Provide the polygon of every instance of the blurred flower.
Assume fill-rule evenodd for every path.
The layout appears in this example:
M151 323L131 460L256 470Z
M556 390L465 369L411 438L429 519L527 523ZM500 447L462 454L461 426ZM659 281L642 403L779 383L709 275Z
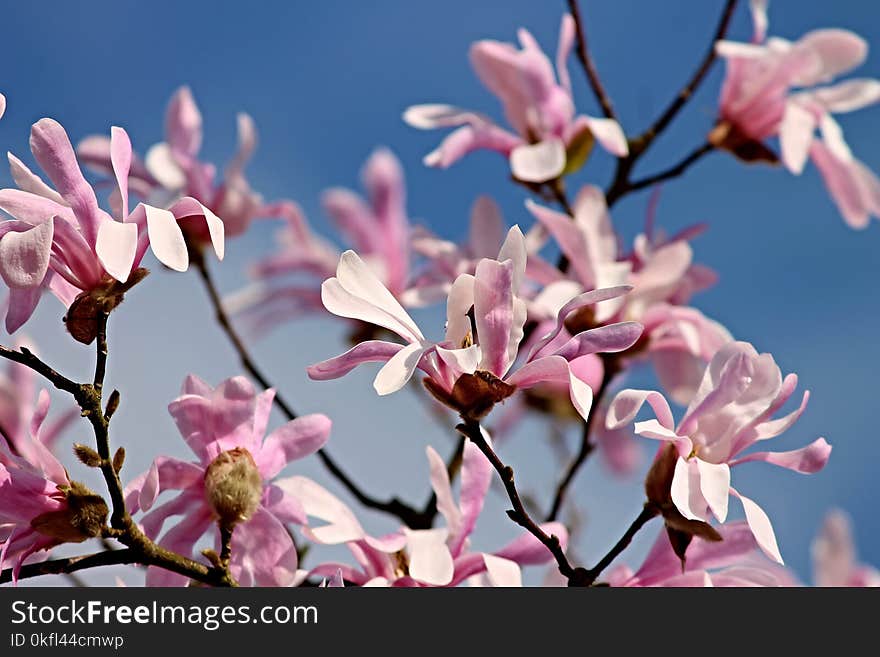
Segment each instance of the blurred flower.
M835 509L826 514L822 527L812 544L812 553L814 573L814 585L822 587L880 587L880 571L871 566L858 563L853 537L850 518L843 511Z
M880 179L854 157L844 139L842 130L831 114L853 111L880 101L880 81L872 79L853 79L829 86L815 86L829 81L859 65L866 59L868 44L854 33L839 29L813 30L794 43L774 36L765 40L767 25L766 2L752 2L755 31L752 44L721 40L716 45L717 53L727 60L727 74L721 91L719 120L709 137L711 144L728 150L745 161L777 161L776 155L763 143L770 137L779 136L783 164L794 174L801 173L809 156L816 164L831 195L847 223L854 228L866 228L872 215L880 217ZM821 131L821 139L814 136L817 129ZM804 88L793 93L793 88Z
M552 64L532 35L525 28L518 31L520 48L508 43L486 40L475 42L470 51L471 62L480 80L502 103L506 119L516 132L510 132L498 126L490 119L474 112L447 105L432 104L411 106L404 114L404 120L411 126L422 129L457 127L424 161L429 166L446 168L470 152L481 149L495 150L508 158L513 176L519 180L534 183L552 181L581 167L596 140L614 156L622 157L628 154L627 141L618 123L611 119L576 116L569 75L566 62L575 39L575 25L571 15L564 15L561 26L555 73Z

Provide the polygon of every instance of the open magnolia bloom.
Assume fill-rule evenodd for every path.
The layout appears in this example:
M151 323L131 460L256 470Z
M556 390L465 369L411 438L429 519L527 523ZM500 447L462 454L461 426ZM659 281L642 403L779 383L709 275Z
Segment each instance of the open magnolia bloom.
M63 127L53 119L43 118L32 126L30 143L33 156L55 186L54 190L10 153L9 158L12 175L19 189L0 189L0 208L14 219L0 223L0 275L11 290L5 324L9 332L17 330L33 313L44 289L48 287L68 308L67 327L74 338L87 344L94 340L96 329L94 319L98 310L111 311L122 299L123 293L147 274L139 267L149 245L160 262L175 270L182 271L188 267L188 252L174 212L142 204L129 211L129 175L132 159L131 142L123 128L112 127L110 141L112 165L117 185L112 200L114 216L99 207L94 189L83 177L72 146ZM218 256L223 257L223 222L192 198L182 198L173 210L181 215L203 217L215 239Z
M302 531L310 541L326 545L346 543L358 563L358 567L337 563L325 563L314 567L309 574L331 577L340 572L346 581L362 586L420 587L431 586L456 586L474 576L485 574L491 586L521 586L521 566L546 564L553 559L552 554L531 534L526 532L503 548L493 553L476 552L471 549L470 537L480 515L493 473L492 466L476 446L468 440L464 446L459 499L456 503L443 459L431 448L427 448L432 487L437 497L437 509L446 521L446 527L422 530L414 530L404 527L379 539L368 535L349 508L330 493L312 481L302 477L292 477L278 481L277 485L301 502L307 515L325 522L321 525L312 523ZM553 522L542 525L543 530L558 537L564 550L569 535L562 524Z
M801 174L808 157L816 164L831 195L848 225L855 228L866 228L871 216L880 216L880 179L852 155L832 114L853 111L880 101L880 81L873 79L853 79L826 86L815 86L827 82L861 64L867 56L868 45L860 36L846 30L826 29L811 31L795 42L775 37L766 38L767 24L766 1L752 1L755 30L752 42L747 44L722 40L716 44L717 53L727 61L727 74L721 91L719 121L708 138L713 145L726 149L745 161L776 161L777 157L764 143L767 138L779 136L782 163L794 174ZM822 138L814 136L818 128Z
M651 361L664 389L677 402L687 404L692 398L707 363L719 348L733 339L726 329L687 304L693 294L713 284L717 278L712 270L693 262L693 252L688 241L703 228L695 225L668 239L654 229L653 209L649 212L645 232L637 236L632 254L621 254L619 244L602 191L593 186L585 186L575 198L573 221L568 215L530 201L526 205L538 221L557 242L571 265L565 273L530 252L531 270L545 286L529 303L530 317L540 322L539 331L555 322L558 310L585 290L625 285L632 287L629 294L600 302L591 311L575 314L566 324L566 331L576 331L622 321L639 321L645 329L638 344L627 357L645 358ZM603 375L602 362L592 362L599 381Z
M611 586L624 587L782 587L799 586L796 578L785 568L768 560L759 550L748 524L744 522L734 522L718 528L723 540L719 541L694 540L687 548L684 566L672 548L665 534L661 533L638 570L633 573L627 566L620 566L609 573L608 582Z
M847 514L840 510L834 509L826 515L820 531L813 541L811 549L814 573L814 585L822 587L880 587L880 571L870 565L859 563L852 535L851 521Z
M40 392L35 405L30 399L21 401L19 419L28 419L25 425L5 424L0 435L0 570L12 562L15 578L24 562L61 543L72 542L78 543L101 535L108 511L107 505L101 497L80 483L70 480L65 469L48 447L54 440L58 431L72 417L68 416L43 430L50 404L49 394L45 389ZM24 389L17 392L25 393L31 382L22 381ZM5 408L3 421L9 422L9 409Z
M244 168L256 148L257 132L252 118L243 112L237 115L238 151L226 167L222 181L215 182L217 166L198 159L203 139L202 116L189 88L185 86L178 89L169 103L165 118L165 140L152 146L143 159L133 155L128 181L134 192L151 204L171 210L182 223L188 238L199 244L212 244L217 248L216 234L211 224L189 219L192 215L178 212L177 203L186 196L192 198L223 219L226 238L241 235L256 217L285 217L289 207L288 203L265 204L261 196L252 190L244 174ZM111 143L104 136L90 136L81 141L76 148L82 162L99 173L113 174Z
M575 39L575 25L572 17L566 13L561 24L555 74L552 64L532 35L523 28L518 33L521 49L509 43L487 40L476 42L470 49L471 62L480 80L502 103L505 116L515 132L510 132L483 115L449 105L431 104L411 106L404 114L404 120L411 126L422 129L457 127L424 161L429 166L446 168L470 152L481 149L497 151L507 157L514 177L524 182L543 183L577 170L584 162L596 141L616 157L625 157L628 152L627 141L618 123L611 119L576 116L567 61Z
M770 354L758 354L750 343L734 342L721 348L710 362L696 395L678 425L674 425L672 412L665 398L659 392L628 389L620 392L612 402L606 423L609 428L621 427L633 421L643 405L648 402L657 418L635 423L636 434L663 442L656 463L671 457L669 481L645 483L650 500L661 507L669 527L687 530L689 522L708 523L712 516L722 523L727 519L729 495L740 498L749 526L758 544L767 555L782 564L782 560L770 520L760 506L731 486L731 467L751 461L762 461L805 474L812 474L822 469L830 456L831 447L822 437L803 448L785 452L744 452L757 443L778 436L794 424L805 408L810 393L805 391L800 408L777 420L772 417L793 394L797 385L797 376L791 373L783 379L780 370Z
M332 425L328 417L318 414L302 416L265 435L274 397L273 389L258 394L252 384L242 376L229 379L214 388L191 374L184 382L181 395L169 405L169 411L188 445L199 460L188 462L169 457L158 457L148 471L131 482L126 489L126 505L130 512L149 511L140 521L146 535L160 544L178 553L191 557L196 543L216 525L232 532L231 572L241 585L286 586L295 581L298 561L296 549L286 527L287 523L302 524L306 519L300 502L272 481L287 464L314 453L326 443ZM166 570L149 568L146 583L151 586L183 586L187 578ZM180 491L176 497L152 509L161 492L170 490ZM176 525L162 534L163 525L173 516L181 516ZM213 535L219 550L220 532L214 530Z
M526 303L517 294L525 273L526 253L522 234L517 226L510 230L496 260L485 258L477 266L475 275L463 274L453 283L447 303L446 339L438 344L427 340L403 308L353 250L342 254L336 276L324 282L321 295L326 308L334 314L379 325L400 336L406 344L376 340L364 341L340 356L307 368L310 378L320 380L339 378L364 362L384 362L373 384L380 396L402 389L418 368L426 374L425 385L438 400L460 413L464 418L478 420L519 388L528 388L546 381L566 384L575 408L586 419L593 398L589 386L575 375L568 363L587 354L628 349L640 336L642 328L637 322L623 322L578 333L548 354L537 357L538 352L557 337L567 317L583 307L627 293L628 286L593 291L578 296L559 310L556 324L515 369L526 316Z
M401 163L389 149L379 147L368 159L361 172L366 199L346 188L331 188L322 194L322 205L346 243L355 249L387 289L406 307L417 307L444 297L443 288L433 285L413 284L410 263L410 222L406 209L406 188ZM286 214L286 226L279 231L277 239L280 249L252 266L251 271L257 282L226 299L227 307L262 332L284 321L323 309L319 284L334 274L341 253L334 245L310 229L302 210L291 202Z

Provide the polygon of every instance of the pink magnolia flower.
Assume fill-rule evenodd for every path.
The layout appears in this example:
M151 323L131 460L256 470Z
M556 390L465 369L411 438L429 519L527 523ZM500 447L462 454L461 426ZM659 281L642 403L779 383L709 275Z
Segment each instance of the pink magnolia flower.
M301 524L306 520L300 501L271 481L287 464L314 453L326 443L332 422L325 416L318 414L299 417L277 429L264 438L274 396L273 389L258 394L245 377L233 377L214 388L191 374L184 382L181 395L169 405L169 411L188 445L198 459L192 463L169 457L158 457L148 471L132 482L126 489L126 503L130 512L149 511L140 521L144 532L155 541L169 517L182 516L178 523L162 535L158 543L181 554L192 555L196 543L208 532L219 542L219 532L210 530L216 522L233 528L231 571L241 585L278 586L291 584L297 574L297 552L286 527L286 523ZM179 575L158 569L149 569L146 584L156 586L182 586L186 580ZM181 491L176 497L152 509L160 493L169 490Z
M88 490L84 485L70 480L65 469L48 447L54 439L53 433L61 428L57 424L44 431L43 427L51 401L45 389L40 392L35 406L19 409L18 418L10 418L10 408L4 408L4 435L0 435L0 569L13 562L16 577L21 565L38 553L65 542L80 542L101 534L108 508L101 497ZM24 395L33 383L22 379L23 389L15 391ZM27 422L23 427L14 423L26 418ZM14 374L21 380L21 371Z
M512 44L487 40L476 42L470 49L471 62L480 80L502 103L505 116L515 132L505 130L483 115L448 105L429 104L412 106L404 114L404 120L411 126L422 129L457 127L424 161L429 166L446 168L470 152L481 149L499 152L509 159L512 173L519 180L538 183L554 180L578 167L595 139L614 156L622 157L628 154L627 141L618 123L614 120L581 115L576 117L567 62L575 37L575 23L570 15L564 15L561 26L555 73L553 65L532 35L525 29L519 29L520 50Z
M0 208L14 219L0 223L0 275L11 290L5 324L9 333L16 330L32 315L44 288L48 287L70 310L68 328L76 339L88 343L95 339L88 326L76 328L73 321L80 321L79 315L94 315L94 304L99 303L110 309L121 300L121 295L144 275L136 272L149 245L160 261L175 270L182 271L188 267L188 256L183 236L171 212L140 203L129 212L128 175L132 161L131 144L123 128L114 127L111 131L112 164L117 184L113 197L114 217L100 208L94 191L83 176L67 134L59 123L45 117L32 126L30 144L34 157L56 188L50 187L13 155L9 156L12 174L19 189L0 189ZM186 198L179 202L176 212L203 215L217 240L218 256L222 256L223 224L194 199ZM77 314L74 304L84 312Z
M752 2L755 33L751 44L721 41L716 44L717 52L727 60L727 74L721 91L719 123L710 135L710 142L748 161L777 159L763 142L770 137L779 136L783 164L794 174L801 174L808 157L814 161L843 217L852 228L865 228L871 215L880 216L880 180L852 154L832 113L850 112L880 101L880 81L872 79L853 79L828 86L815 86L829 81L862 63L867 56L868 44L853 32L837 29L814 30L793 43L779 38L765 39L767 25L766 2ZM814 136L818 128L822 139ZM792 92L797 86L804 90Z
M841 510L832 510L826 515L821 530L812 543L812 554L814 573L814 585L822 587L880 587L880 571L868 565L858 563L852 535L851 519Z
M708 541L697 537L688 547L684 569L681 561L672 548L664 532L659 536L638 570L634 573L626 566L618 567L609 574L608 582L611 586L624 587L764 587L797 586L797 580L784 568L769 561L758 552L758 547L747 522L734 522L718 528L723 541Z
M751 461L762 461L806 474L815 473L825 466L832 448L822 437L803 448L785 452L744 452L758 442L778 436L789 428L803 412L810 394L805 391L800 407L788 415L777 419L772 417L793 394L797 385L797 376L791 373L783 379L780 370L770 354L758 354L750 343L734 342L723 346L715 355L707 368L696 395L676 427L669 405L661 394L653 391L627 389L620 392L612 402L606 423L609 428L621 427L633 421L643 404L648 402L657 418L635 423L635 433L672 445L677 454L671 486L671 498L675 507L686 519L708 522L713 514L722 524L727 518L729 494L740 498L748 524L762 550L775 561L782 562L771 522L760 506L731 486L731 467Z
M530 254L534 272L540 272L540 280L546 286L529 303L530 316L540 322L553 322L558 309L585 290L625 285L632 286L631 293L598 303L594 312L569 321L568 328L580 329L624 320L641 322L645 328L641 339L631 356L651 360L664 387L676 401L688 404L707 362L721 345L733 340L725 328L686 305L693 294L713 284L716 279L714 272L701 265L693 263L693 251L687 241L703 228L695 225L668 239L653 228L653 208L649 213L645 232L636 237L633 253L626 257L620 253L619 239L613 227L603 193L595 186L584 186L574 202L574 220L567 215L530 201L526 205L539 222L556 241L571 264L567 275L541 260L539 256ZM591 365L600 381L603 373L602 363L595 358Z
M405 528L381 538L369 536L349 509L333 495L308 479L295 477L279 481L278 485L301 501L307 514L327 523L319 526L311 524L302 531L313 542L328 545L346 543L358 563L357 567L334 562L317 565L309 574L331 576L340 570L345 580L358 586L456 586L485 572L491 586L521 586L521 566L543 564L553 559L548 550L530 534L525 533L505 547L493 553L473 552L470 548L470 537L483 506L493 472L492 467L476 446L468 441L464 450L459 498L456 502L443 460L431 447L427 448L432 486L437 496L438 510L445 520L446 527L423 530ZM560 523L547 523L541 528L559 538L564 549L569 536Z
M367 200L345 188L332 188L323 193L323 207L345 239L361 256L385 287L406 307L420 306L439 297L436 293L426 299L422 285L413 285L410 264L410 224L405 206L406 194L403 171L399 161L389 149L379 148L369 157L361 173ZM256 284L246 288L229 299L231 310L242 315L259 329L266 329L282 321L323 309L319 289L319 282L333 276L341 253L337 248L311 230L301 210L295 204L291 204L286 216L287 225L278 233L279 252L265 258L252 268L252 274L258 279Z
M374 382L374 387L380 395L390 394L405 386L418 367L426 374L425 385L436 398L466 417L479 419L519 388L526 389L544 382L555 382L568 387L573 405L584 418L589 412L592 396L589 386L576 376L569 363L582 356L600 351L620 351L632 345L639 337L642 327L634 322L619 323L579 333L548 354L537 357L538 352L557 337L567 316L582 307L624 294L629 288L621 287L595 291L578 296L559 311L556 324L528 354L519 368L512 368L518 356L526 315L525 302L516 295L525 272L526 253L522 233L515 226L509 232L496 260L483 258L477 266L475 275L463 274L456 279L448 297L446 339L440 343L429 342L406 312L357 255L352 250L343 254L335 277L324 281L321 298L329 312L381 326L401 337L405 344L374 340L360 343L344 354L308 368L309 377L318 380L338 378L364 362L385 361Z
M257 132L252 118L243 112L237 115L238 150L226 168L222 181L215 182L217 166L198 160L203 139L202 116L189 88L184 86L177 90L168 105L165 120L165 141L152 145L144 159L134 156L129 174L130 185L137 194L154 205L169 208L182 223L188 237L202 244L212 243L217 246L216 228L209 222L190 220L190 214L177 212L175 206L182 198L191 197L220 217L227 237L242 235L256 217L285 217L290 205L285 202L265 205L261 196L252 190L244 174L244 168L257 146ZM77 149L82 161L95 170L108 175L112 173L110 144L104 136L90 136L81 141Z

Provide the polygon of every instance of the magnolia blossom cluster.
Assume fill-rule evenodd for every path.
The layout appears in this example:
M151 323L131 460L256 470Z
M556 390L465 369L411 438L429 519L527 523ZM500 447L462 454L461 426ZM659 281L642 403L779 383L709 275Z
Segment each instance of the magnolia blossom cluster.
M423 471L436 512L424 523L397 522L385 532L366 529L353 508L325 486L296 472L302 459L325 454L333 422L320 411L294 417L276 426L270 417L280 391L238 375L214 384L190 374L167 409L191 455L156 455L147 471L131 477L118 459L77 444L78 467L94 467L125 484L114 504L72 477L58 457L70 451L71 424L101 388L101 379L69 389L78 405L48 421L50 393L36 390L36 376L60 377L35 357L28 339L18 335L10 368L0 376L0 569L11 568L13 581L27 568L51 558L55 546L100 538L145 543L185 564L200 561L244 586L522 586L524 566L541 566L545 585L570 584L558 555L569 553L572 529L554 518L530 523L521 509L509 513L523 531L504 547L474 539L494 477L500 475L508 494L514 475L499 459L526 415L584 430L584 456L597 447L613 473L634 476L644 444L658 446L644 476L645 510L663 521L652 548L636 570L620 561L597 577L610 586L799 586L803 582L786 567L770 515L734 481L734 467L765 463L808 475L823 470L833 449L821 436L794 450L768 451L764 443L793 430L810 397L794 398L799 379L691 303L719 277L696 257L700 223L670 235L658 227L655 195L641 233L626 241L612 220L611 199L594 183L571 183L597 143L612 157L627 162L633 145L616 119L578 113L568 62L578 37L575 17L564 15L554 62L525 28L518 32L519 45L487 40L473 44L469 58L480 81L500 102L507 128L483 114L443 104L417 104L404 111L405 123L420 129L454 128L423 163L445 169L477 149L493 150L507 158L513 180L533 193L509 225L489 195L474 201L467 236L457 243L409 217L403 165L389 148L376 148L360 171L364 195L341 187L327 190L320 199L344 246L313 228L295 201L264 202L243 173L258 141L249 115L238 114L238 150L223 170L200 159L203 118L188 86L177 90L167 108L164 140L137 156L126 130L113 126L108 136L87 136L75 148L63 126L47 117L32 126L29 150L41 173L9 153L14 188L0 189L0 276L6 285L5 330L14 334L28 322L46 291L62 302L65 332L82 344L98 343L98 372L108 356L104 330L127 292L146 278L148 251L168 269L184 273L194 261L207 279L204 252L210 247L222 261L228 239L243 234L256 219L282 220L277 249L250 266L251 282L216 308L239 349L244 348L223 312L259 334L311 313L342 324L350 344L339 355L319 354L305 372L315 382L341 378L359 367L371 368L376 395L393 395L411 383L449 418L458 417L463 446L450 464L428 445L426 463L401 466ZM709 144L748 162L779 162L796 175L812 159L848 225L859 229L880 213L880 180L852 155L833 116L880 101L880 81L861 79L830 83L865 60L867 44L844 30L816 30L793 42L768 36L767 2L751 1L754 35L749 44L720 39L714 48L727 67ZM814 585L880 586L880 573L858 560L847 515L831 512L813 543ZM184 586L190 578L155 561L145 562L147 586ZM443 330L423 330L413 318L414 309L445 309ZM626 388L627 376L647 367L660 390ZM88 420L106 430L113 412L109 401L102 421ZM336 558L325 557L324 546L343 546ZM743 514L729 519L731 497ZM109 199L99 204L99 190L110 188ZM767 142L779 140L780 156Z

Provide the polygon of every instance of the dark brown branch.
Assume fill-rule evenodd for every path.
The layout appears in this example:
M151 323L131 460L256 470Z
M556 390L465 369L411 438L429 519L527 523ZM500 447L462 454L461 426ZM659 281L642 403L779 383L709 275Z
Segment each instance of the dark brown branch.
M631 192L667 178L679 175L691 164L708 151L695 155L699 150L691 154L692 160L686 163L680 171L676 172L677 165L668 170L669 174L661 179L659 174L634 183L630 182L631 174L637 162L647 151L656 138L660 135L678 114L705 78L716 58L715 45L717 41L724 38L730 25L738 0L726 0L719 22L707 51L694 74L659 117L647 130L637 137L628 140L629 148L629 155L618 160L613 181L606 191L607 207L612 207L619 199Z
M629 545L634 537L642 527L659 514L659 508L647 501L639 515L633 522L624 534L606 555L592 568L587 571L586 581L586 585L591 585L598 577Z
M692 165L704 156L716 149L711 143L707 142L697 148L676 164L662 171L655 174L627 184L626 193L636 191L682 175ZM617 198L609 194L608 203L610 204L617 200Z
M738 0L726 0L725 6L709 47L693 76L679 92L659 118L637 139L645 142L643 149L658 135L665 129L692 96L708 73L717 56L715 49L716 42L724 38L730 25Z
M44 377L58 389L69 393L75 396L80 393L80 385L60 374L37 357L32 352L23 346L18 350L10 349L0 345L0 356L28 367Z
M568 0L569 11L574 20L576 31L576 54L586 74L590 86L605 116L614 120L618 120L610 98L602 83L588 49L584 28L577 0Z
M560 573L568 579L570 584L580 584L580 579L586 571L582 568L575 568L568 561L558 537L554 535L548 535L530 516L524 506L516 487L513 470L510 466L505 465L483 437L479 423L471 420L466 420L455 427L458 431L472 441L488 459L500 477L504 486L513 509L507 511L507 515L515 522L525 529L543 544L551 553L556 561Z
M246 371L265 389L273 388L272 384L257 366L240 336L233 326L230 319L223 306L222 299L211 275L204 257L200 248L196 247L190 249L191 262L195 265L206 290L215 313L216 320L230 341ZM423 528L423 513L396 498L386 501L377 499L363 492L331 457L326 448L317 451L318 458L331 474L365 507L393 515L413 529ZM297 414L276 388L274 402L288 420L294 420Z
M139 563L140 555L134 550L128 548L121 550L113 550L66 558L43 561L22 566L18 576L19 580L45 575L60 574L70 574L80 570L113 565L125 565ZM13 568L9 568L0 572L0 584L12 581Z

